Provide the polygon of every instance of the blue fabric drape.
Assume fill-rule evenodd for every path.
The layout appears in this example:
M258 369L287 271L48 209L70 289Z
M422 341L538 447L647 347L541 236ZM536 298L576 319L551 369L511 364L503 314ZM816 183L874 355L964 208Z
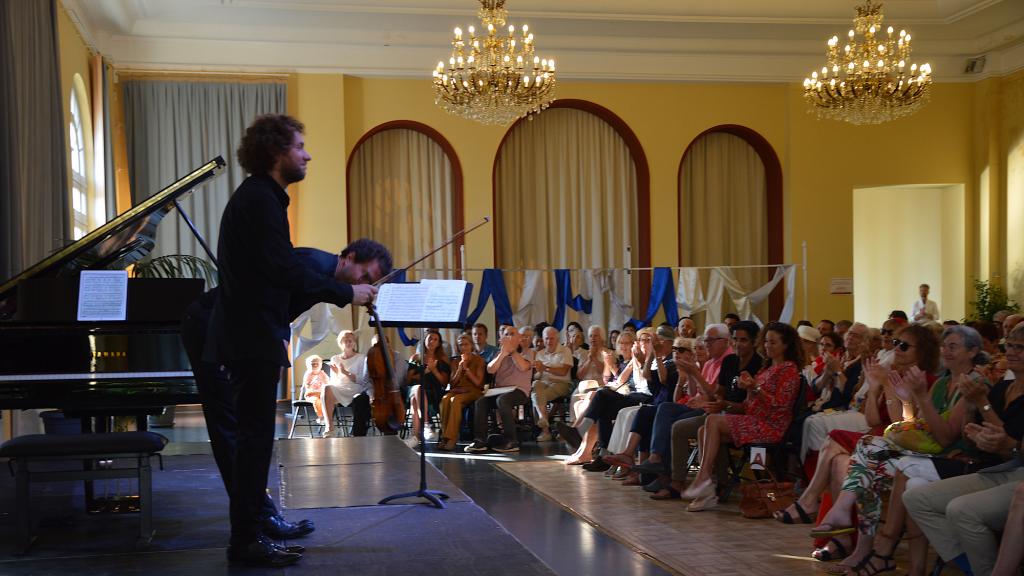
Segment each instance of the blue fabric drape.
M559 330L563 329L565 317L565 309L567 305L573 310L587 314L592 313L592 300L585 299L580 295L572 296L570 269L557 269L554 271L556 282L556 313L553 322L553 326Z
M468 325L475 324L483 311L489 299L493 299L497 318L500 324L512 324L513 320L511 304L507 292L502 271L493 268L484 270L476 308L466 317Z
M650 325L659 307L664 309L667 322L675 325L679 322L678 309L675 298L676 292L673 282L672 275L670 268L662 267L654 269L648 309L642 325ZM636 325L637 319L629 320Z

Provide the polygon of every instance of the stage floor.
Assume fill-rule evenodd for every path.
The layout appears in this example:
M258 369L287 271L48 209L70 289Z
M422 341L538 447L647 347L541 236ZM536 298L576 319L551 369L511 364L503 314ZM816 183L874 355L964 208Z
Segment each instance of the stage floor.
M284 570L243 569L227 564L224 550L228 539L227 499L211 455L181 453L204 450L201 443L175 445L174 455L165 457L165 470L154 472L154 523L157 532L149 549L139 551L133 547L138 528L138 515L90 516L82 512L81 482L44 483L33 486L33 511L38 539L29 557L13 556L13 479L7 474L0 475L0 573L42 575L159 574L188 576L224 573L266 573L336 574L341 570L361 574L471 574L546 575L555 573L435 468L428 463L428 487L445 491L452 497L447 509L439 510L413 499L383 506L375 505L382 496L416 490L419 485L419 456L396 437L353 438L277 441L270 488L280 493L287 518L310 518L316 522L318 531L300 541L308 550L301 563ZM108 490L131 491L124 480L119 487L112 482Z

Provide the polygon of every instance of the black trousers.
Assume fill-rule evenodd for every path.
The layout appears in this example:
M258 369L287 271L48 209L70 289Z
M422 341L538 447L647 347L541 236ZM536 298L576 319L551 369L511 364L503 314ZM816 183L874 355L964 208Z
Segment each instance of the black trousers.
M353 398L351 405L353 416L352 435L357 437L366 436L369 428L369 422L371 418L371 406L368 394L359 394Z
M229 496L232 490L237 431L236 409L228 371L222 367L202 360L203 349L205 345L210 311L196 302L186 309L181 328L181 337L195 377L215 461ZM277 515L278 511L272 499L264 490L261 519Z
M504 436L511 444L517 444L516 429L516 407L528 404L530 400L522 390L517 388L499 395L481 397L474 402L474 439L480 442L485 442L487 438L489 413L492 408L497 408Z
M585 417L593 419L598 427L598 446L605 449L610 442L614 421L619 411L624 408L650 402L653 398L647 394L633 392L626 396L605 388L598 390L584 415Z
M232 486L230 492L231 544L244 545L256 539L260 535L261 518L273 448L275 428L277 387L282 367L272 362L254 360L229 366L231 373L230 380L235 402L237 418L237 435Z

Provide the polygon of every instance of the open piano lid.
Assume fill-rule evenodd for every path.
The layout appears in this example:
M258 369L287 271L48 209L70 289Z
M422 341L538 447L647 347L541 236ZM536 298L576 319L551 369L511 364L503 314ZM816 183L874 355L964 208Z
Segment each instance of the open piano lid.
M17 306L16 302L17 286L25 280L49 277L75 276L80 270L103 270L124 269L148 255L154 247L157 226L164 216L174 208L174 201L187 197L196 187L209 181L223 170L225 163L222 157L217 156L146 200L94 230L79 240L67 246L25 270L0 286L0 319L9 319L14 315Z

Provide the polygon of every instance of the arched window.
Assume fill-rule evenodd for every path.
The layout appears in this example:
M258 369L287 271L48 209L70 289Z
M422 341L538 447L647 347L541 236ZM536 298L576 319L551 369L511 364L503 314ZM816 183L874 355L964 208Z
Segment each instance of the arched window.
M610 281L619 302L595 300L594 313L582 323L621 326L630 313L620 305L636 303L640 275L624 272L623 268L649 266L648 199L649 182L646 159L636 137L626 124L611 111L590 102L562 99L531 121L519 121L509 129L498 151L494 171L495 195L495 265L507 269L615 269L612 278L595 279L576 274L572 283L576 292L590 288L595 297L598 283ZM541 320L551 321L554 307L554 287L550 274L545 274L547 303L522 307L516 317L516 323L534 323ZM506 281L514 310L521 307L517 301L529 279L520 274L507 274ZM532 286L526 292L535 293Z
M754 266L783 263L781 195L781 167L773 149L761 135L744 126L724 125L707 130L691 142L680 163L679 180L679 244L680 266L689 267L724 266ZM765 269L733 269L733 274L742 287L752 292L771 278L772 270ZM775 318L781 310L781 284L772 295L769 305L763 304L753 311L761 318ZM726 298L723 313L732 310L731 301ZM707 272L701 271L702 284L707 285Z
M69 140L71 163L71 186L73 217L73 238L77 240L83 237L89 229L88 181L85 142L85 133L82 116L82 110L76 90L72 89L70 96Z

